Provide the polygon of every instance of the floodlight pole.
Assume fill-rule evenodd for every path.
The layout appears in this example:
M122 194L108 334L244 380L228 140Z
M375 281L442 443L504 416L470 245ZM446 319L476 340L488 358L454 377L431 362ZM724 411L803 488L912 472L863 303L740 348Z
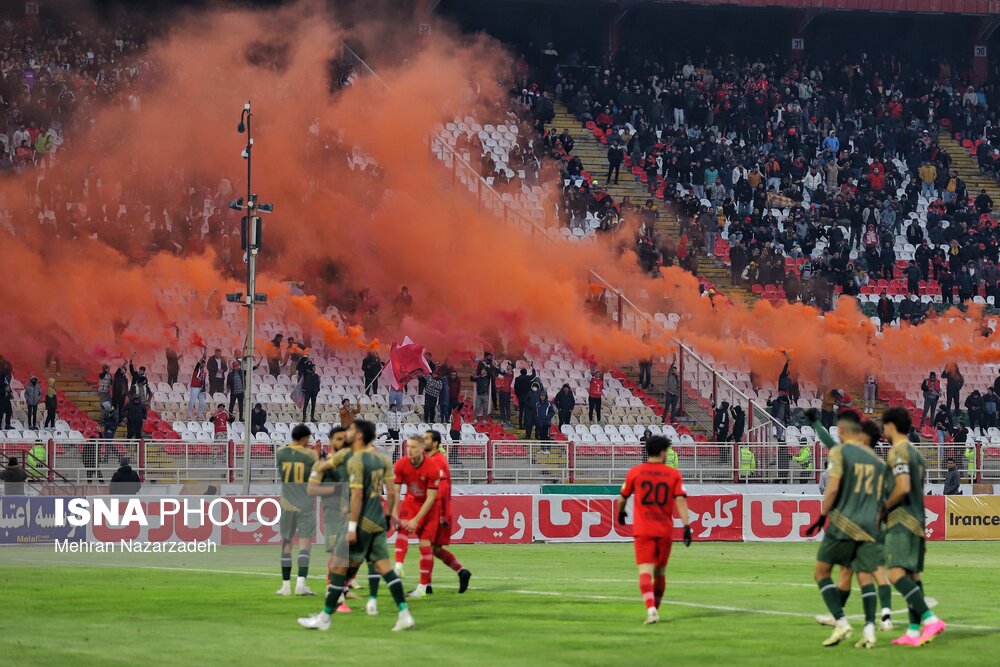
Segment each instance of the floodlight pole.
M245 429L244 452L242 466L243 490L244 495L250 495L250 460L252 436L252 382L254 355L256 288L256 258L257 254L256 223L256 199L252 192L251 182L252 168L252 142L250 101L243 107L246 123L247 142L246 149L247 175L246 223L247 252L247 289L245 297L245 304L247 308L247 338L245 348L245 371L244 420Z

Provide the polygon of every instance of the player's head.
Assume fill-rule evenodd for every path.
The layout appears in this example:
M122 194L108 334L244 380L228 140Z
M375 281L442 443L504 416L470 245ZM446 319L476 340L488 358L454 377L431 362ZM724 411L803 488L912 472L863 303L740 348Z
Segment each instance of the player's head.
M330 450L334 452L338 451L346 445L346 437L347 429L341 426L334 426L329 433L329 442Z
M885 435L892 443L897 439L907 437L912 427L912 419L908 411L900 407L893 407L888 409L883 413L882 420L883 431Z
M407 455L412 463L416 465L423 461L425 453L424 450L424 439L419 437L411 437L406 439L406 447Z
M666 451L671 445L670 439L664 436L655 435L647 439L646 444L647 455L651 458L663 456Z
M356 419L348 428L346 438L348 444L353 445L368 445L375 439L376 433L376 429L375 424L369 421L361 419Z
M294 443L301 446L308 446L311 435L311 431L309 427L304 424L298 424L291 430L291 438Z
M863 434L861 424L861 419L857 412L852 410L843 410L838 416L837 426L839 435L842 441L858 442L863 439Z
M861 428L866 445L874 450L882 435L881 429L874 421L865 421L861 424Z
M433 452L440 448L442 437L440 432L436 430L427 430L424 434L424 446L425 452Z

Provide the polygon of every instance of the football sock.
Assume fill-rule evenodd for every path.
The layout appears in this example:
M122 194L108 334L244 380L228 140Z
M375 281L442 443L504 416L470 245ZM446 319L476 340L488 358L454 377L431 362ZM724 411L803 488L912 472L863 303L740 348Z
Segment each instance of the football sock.
M878 596L881 608L886 609L891 609L891 593L892 589L891 585L878 585Z
M899 579L895 584L897 590L901 595L917 618L922 620L929 611L923 596L922 588L915 582L909 578L904 576Z
M393 599L396 604L399 611L403 611L407 609L407 605L405 599L405 594L403 590L403 582L393 570L382 575L388 586Z
M408 541L407 536L400 531L397 534L395 540L395 562L400 564L404 562L408 549Z
M928 611L924 613L921 617L922 622L926 624L927 623L938 620L935 614L928 607ZM916 583L920 590L922 598L924 593L924 588L922 580L917 582Z
M281 559L281 566L282 580L286 582L290 581L291 572L292 566L292 562L291 555L282 554Z
M299 551L297 562L298 568L298 572L297 576L303 580L302 583L304 586L304 579L308 576L308 572L310 563L310 553L307 549L306 551Z
M655 599L653 579L652 574L643 573L639 575L639 587L642 597L647 609L655 608Z
M866 624L874 624L877 607L877 593L875 584L869 584L861 587L862 601Z
M831 577L827 577L817 582L821 595L828 609L836 620L840 620L844 616L843 607L840 603L842 593L833 581Z
M381 577L375 570L371 563L369 563L368 568L369 597L373 599L377 598Z
M846 603L849 598L851 593L851 589L844 590L838 588L839 594L840 603L842 608L846 606Z
M419 584L426 585L431 583L432 572L434 563L434 556L430 546L420 546L420 571Z
M659 608L665 591L665 575L654 575L654 599L656 608Z
M330 583L328 586L324 609L324 613L332 615L338 607L341 595L346 594L347 590L345 586L346 574L330 573Z
M433 554L444 563L448 567L457 572L462 569L462 565L450 551L446 549L440 548Z

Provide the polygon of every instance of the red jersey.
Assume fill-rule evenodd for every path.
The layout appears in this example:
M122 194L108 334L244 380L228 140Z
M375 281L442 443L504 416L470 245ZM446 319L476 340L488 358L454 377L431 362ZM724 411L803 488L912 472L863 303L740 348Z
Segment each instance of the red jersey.
M604 380L600 377L595 377L591 379L589 387L589 396L593 398L599 398L603 396L604 386Z
M215 433L223 433L227 432L227 426L230 420L228 412L220 410L220 411L214 414L212 418Z
M621 490L621 495L627 498L636 493L636 498L633 507L633 534L637 536L658 537L670 537L673 527L673 510L675 497L687 495L681 473L676 469L663 463L644 462L630 469Z
M406 500L422 505L426 499L428 490L438 490L442 475L438 463L425 457L421 465L415 466L407 455L397 461L394 467L395 480L397 484L406 484Z
M440 472L440 482L438 487L442 510L447 518L450 512L451 484L450 468L446 454L440 450L428 456L427 460L433 463L437 467Z
M507 393L511 392L512 385L514 376L513 373L505 372L497 375L495 379L496 388L498 392Z

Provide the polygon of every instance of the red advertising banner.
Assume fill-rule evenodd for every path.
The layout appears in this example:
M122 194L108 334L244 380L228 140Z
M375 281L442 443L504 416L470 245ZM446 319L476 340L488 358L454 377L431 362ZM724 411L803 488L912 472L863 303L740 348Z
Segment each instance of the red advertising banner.
M744 532L743 541L806 541L805 530L821 513L821 499L817 497L801 497L782 495L751 495L744 498L744 516L743 520Z

